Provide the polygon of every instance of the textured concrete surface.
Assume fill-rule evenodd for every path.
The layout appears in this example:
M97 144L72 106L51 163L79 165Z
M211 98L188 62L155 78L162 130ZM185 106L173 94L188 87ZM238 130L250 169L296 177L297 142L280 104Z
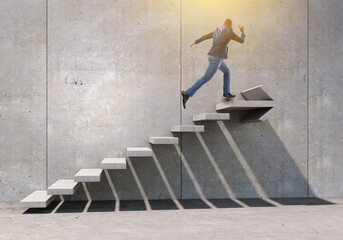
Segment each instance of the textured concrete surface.
M340 109L342 82L341 11L343 2L336 0L324 1L310 0L310 46L307 40L307 0L271 1L238 0L226 1L188 0L182 1L182 25L180 21L180 1L172 0L164 1L48 0L48 44L46 44L45 17L45 1L3 0L0 4L1 43L0 50L0 130L0 201L18 201L36 190L45 188L46 178L48 174L48 186L59 179L69 179L82 168L98 168L102 159L124 157L127 146L149 146L149 136L174 136L180 139L179 145L153 145L153 157L131 159L126 170L112 170L98 183L88 183L78 189L77 195L69 199L87 199L87 193L93 200L134 199L152 199L208 197L296 197L313 196L342 196L341 129L343 122ZM207 65L207 53L211 44L210 40L191 48L190 44L196 39L222 25L227 17L232 19L235 32L239 34L238 25L244 25L247 37L244 44L230 43L228 64L231 69L231 87L238 100L243 100L240 91L259 85L275 100L275 106L265 123L210 122L205 124L205 133L170 133L170 126L192 124L193 116L202 113L214 113L216 105L222 101L222 77L220 72L190 99L185 111L180 104L180 90L188 87L201 77ZM45 52L48 46L48 92L45 77ZM46 114L48 118L48 143L46 139ZM307 64L309 64L310 80L307 85ZM46 109L46 93L48 97L48 113ZM308 63L307 49L308 45L310 54Z
M265 108L272 108L274 105L273 101L261 101L263 100L257 101L237 100L234 99L234 100L227 101L219 103L216 106L216 111L228 111L226 112L233 110L251 110Z
M134 211L115 211L108 205L94 204L88 207L88 212L83 213L84 206L73 205L62 207L54 213L38 214L32 213L22 214L23 210L19 209L16 205L0 204L0 239L38 239L135 239L241 239L323 239L335 239L339 240L343 238L342 226L343 222L341 215L343 208L341 199L334 205L316 205L312 206L295 204L286 204L279 207L260 207L232 208L172 210Z
M76 182L100 182L101 179L103 175L104 174L103 169L81 169L76 175L75 173L74 180Z
M263 88L275 101L275 107L271 112L266 123L227 124L224 132L214 123L206 124L203 136L207 148L199 142L196 135L182 135L182 149L199 184L207 196L220 197L227 197L228 186L232 188L233 193L247 197L265 195L270 196L306 196L307 186L306 182L307 172L307 115L307 85L306 81L307 63L307 0L276 1L272 0L252 1L248 0L212 1L200 0L195 3L191 1L183 1L182 58L182 90L186 89L202 76L208 64L207 55L212 42L208 40L190 48L191 43L201 36L208 33L221 26L226 18L232 18L234 32L240 34L238 26L244 25L246 36L245 43L230 42L227 63L231 71L231 89L236 95L236 100L242 100L241 91L263 84ZM190 124L193 115L203 112L213 112L217 103L223 101L223 74L219 71L210 82L206 83L187 103L187 110L182 109L182 124ZM194 184L187 177L183 182L183 197L196 197ZM184 177L188 176L187 168L183 167L182 172ZM230 142L226 141L225 135L230 136ZM237 159L245 160L245 166ZM217 172L217 164L222 173ZM206 154L208 148L210 154Z
M81 184L78 182L73 181L75 180L69 179L60 179L54 183L50 186L48 187L47 192L50 195L70 195L74 194Z
M174 137L149 137L149 142L152 144L177 144L179 143L178 138Z
M46 190L37 190L22 200L20 202L20 207L23 208L46 208L57 196L52 195L48 195Z
M241 92L241 96L242 95L244 99L249 100L274 100L263 90L262 85L260 85L252 88L250 88Z
M201 113L203 114L198 114L194 116L193 117L193 122L202 121L210 121L229 120L230 118L230 114L220 113Z
M127 165L126 162L126 158L104 158L102 162L101 163L101 168L104 169L126 169Z
M343 120L342 102L343 98L342 92L343 88L343 49L342 45L343 33L343 2L338 0L321 1L315 0L310 0L310 58L309 67L310 71L309 94L309 169L309 180L311 188L310 196L343 196L343 166L342 162L343 156L343 136L342 132Z
M127 150L127 156L130 157L147 157L152 156L153 152L152 152L151 148L147 147L128 147Z
M205 130L204 131L204 126L202 125L176 125L171 127L171 132L179 133L180 132L188 133L189 132L204 132Z
M180 122L179 99L180 82L179 71L180 60L179 55L180 42L179 1L143 1L139 0L129 1L98 0L94 1L80 0L75 1L63 0L49 0L49 180L50 184L60 178L69 178L82 168L97 168L104 157L125 157L127 146L149 146L148 136L171 136L170 126ZM142 171L149 172L149 168L142 165ZM136 196L133 191L132 198Z
M46 34L45 29L45 0L6 0L0 2L0 201L19 201L36 190L45 189L46 185L46 116L45 105L46 93L45 39Z

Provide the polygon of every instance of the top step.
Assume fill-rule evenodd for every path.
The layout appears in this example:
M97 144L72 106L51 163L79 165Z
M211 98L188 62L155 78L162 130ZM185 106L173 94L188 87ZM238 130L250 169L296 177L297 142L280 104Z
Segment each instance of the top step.
M263 85L260 85L243 91L242 90L241 95L247 100L273 100L262 88Z
M231 100L229 101L223 102L216 105L216 111L221 112L239 111L244 110L254 110L266 108L272 108L275 106L274 105L273 101L266 101L262 100L258 101L252 100L247 101L245 100Z
M230 118L230 114L226 113L203 113L201 114L195 115L193 116L193 120L194 122L201 121L216 121L229 120Z

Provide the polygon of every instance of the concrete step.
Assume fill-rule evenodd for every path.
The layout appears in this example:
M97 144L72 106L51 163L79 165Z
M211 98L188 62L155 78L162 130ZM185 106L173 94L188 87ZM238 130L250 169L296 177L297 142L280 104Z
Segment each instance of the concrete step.
M62 179L57 181L48 188L47 193L47 194L52 195L73 195L77 189L81 184L80 182L76 182L72 179Z
M126 169L126 158L104 158L102 162L101 163L101 168L104 169Z
M262 85L260 85L243 91L242 90L241 95L247 100L274 100L262 89Z
M274 105L273 101L253 100L245 101L247 100L228 100L230 101L223 102L216 105L216 111L221 112L229 112L238 111L253 110L269 108L273 108L275 106Z
M202 125L175 125L177 126L172 126L171 128L171 132L204 132L204 126Z
M230 118L230 114L226 113L201 113L203 114L198 114L193 116L193 120L194 122L201 121L216 121L229 120Z
M149 137L149 142L152 144L178 144L178 138L176 137Z
M52 195L48 195L46 190L39 190L32 193L28 196L22 200L20 202L20 207L23 208L45 208L58 196Z
M82 169L77 173L75 174L74 179L75 182L100 182L101 179L103 175L103 169Z
M130 157L149 157L153 155L153 154L152 150L148 147L127 147L127 156Z

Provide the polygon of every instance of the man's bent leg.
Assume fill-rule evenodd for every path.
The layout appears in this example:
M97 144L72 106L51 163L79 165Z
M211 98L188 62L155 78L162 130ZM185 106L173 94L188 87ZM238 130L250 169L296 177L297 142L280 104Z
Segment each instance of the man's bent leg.
M224 74L223 77L223 93L226 94L224 93L229 93L230 91L230 70L226 63L223 60L219 68L223 73Z
M209 61L209 64L205 73L204 76L199 79L195 82L193 86L192 86L188 89L185 91L191 96L193 96L198 89L207 82L210 81L218 69L222 62L222 59L215 57L210 56L208 57Z

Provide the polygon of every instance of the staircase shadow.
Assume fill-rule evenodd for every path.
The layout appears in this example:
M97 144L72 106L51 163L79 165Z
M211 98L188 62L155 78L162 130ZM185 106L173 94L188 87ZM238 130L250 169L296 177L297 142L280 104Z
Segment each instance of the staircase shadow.
M30 208L24 211L23 214L51 214L56 207L57 207L59 203L60 204L61 201L55 201L51 202L46 208Z
M282 205L287 205L291 206L292 205L304 205L309 206L328 205L335 205L335 203L319 198L314 197L312 198L273 198L272 200Z
M166 180L170 186L172 193L169 193L169 196L173 194L178 199L182 198L181 197L181 164L180 157L174 146L175 145L158 145L152 144L151 147L154 153L163 173L158 172L161 177L162 178L161 174L165 174ZM156 168L156 163L155 166Z
M286 206L308 206L335 205L335 203L319 198L273 198L272 200ZM85 201L66 201L57 209L56 213L81 213L85 209L87 202ZM93 201L90 206L87 212L115 212L116 201ZM143 211L147 210L143 200L125 200L120 202L120 207L119 211ZM156 211L161 210L180 210L172 200L150 200L151 209ZM185 210L206 209L211 209L208 205L200 199L184 199L179 201ZM208 201L212 203L217 209L242 208L246 208L231 199L209 199ZM248 207L279 207L261 199L257 198L250 198L246 199L239 199L239 201L244 203ZM34 208L28 209L22 214L52 214L54 209L61 201L54 201L46 208Z
M226 130L222 128L222 134L227 139L226 143L232 145L236 146L235 154L240 156L250 170L249 176L255 189L259 189L259 195L266 195L262 197L270 198L277 197L281 198L288 197L307 197L307 180L300 170L297 164L307 164L303 162L296 163L268 121L264 122L246 123L227 122L218 122L218 127L225 126ZM209 139L207 139L208 144L211 144Z
M201 124L205 125L206 131L200 134L206 145L206 149L202 146L196 134L192 133L183 134L182 139L182 151L194 175L198 182L205 197L211 199L211 198L220 199L236 198L248 196L253 197L259 197L253 186L242 167L233 151L226 141L225 137L222 133L216 122L206 122ZM183 165L182 178L182 196L187 199L198 198L198 195L196 190L192 184L189 174L185 171ZM222 176L219 175L218 171L211 162L209 158L210 154L213 158L214 164L217 165ZM223 181L228 183L229 190L225 188ZM209 152L205 152L208 148Z
M60 207L56 210L56 213L82 213L86 207L87 203L87 201L64 201Z

